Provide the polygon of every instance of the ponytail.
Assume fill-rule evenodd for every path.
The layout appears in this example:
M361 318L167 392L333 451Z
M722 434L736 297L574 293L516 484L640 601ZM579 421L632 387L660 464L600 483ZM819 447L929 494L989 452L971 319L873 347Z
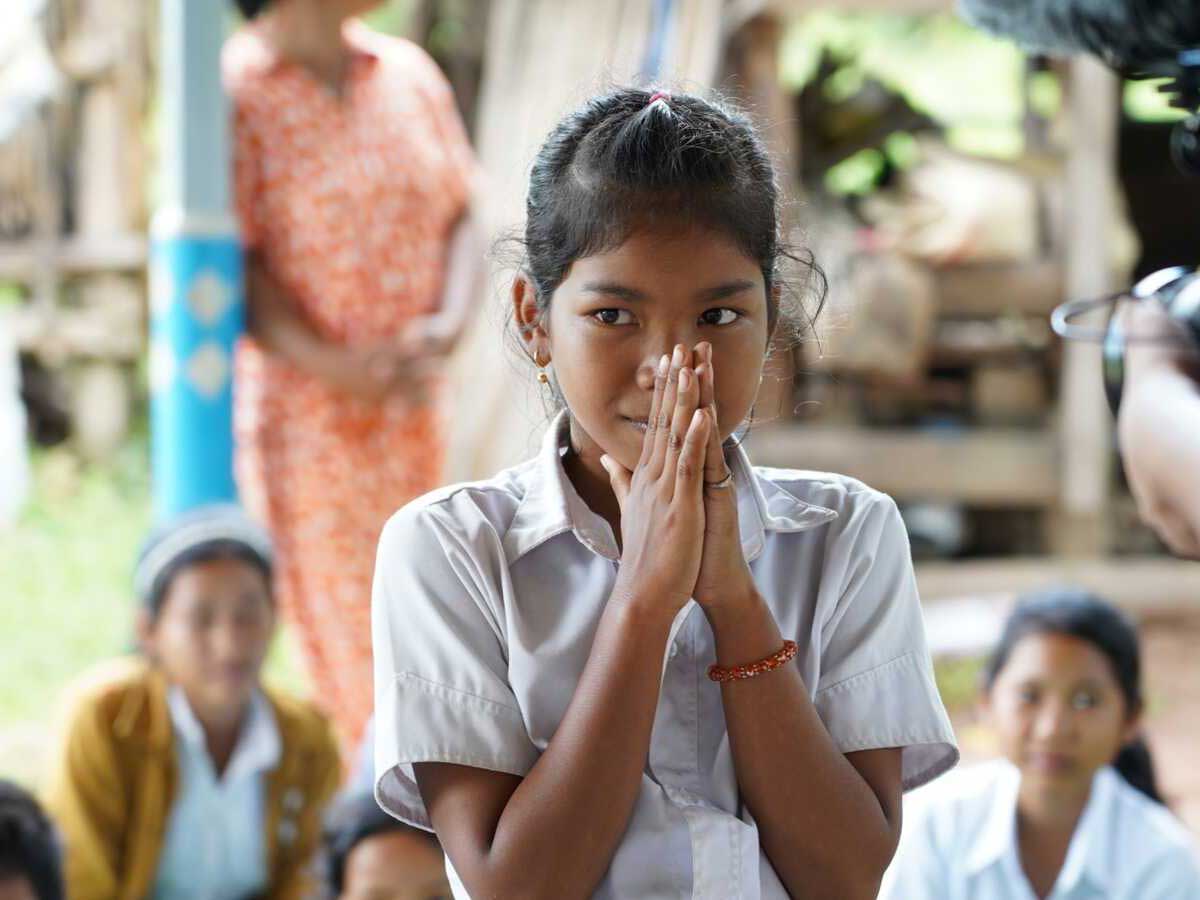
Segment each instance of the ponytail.
M272 0L234 0L235 4L243 16L248 20L253 19L268 7Z
M1166 805L1159 791L1152 757L1148 746L1143 738L1139 737L1122 747L1112 764L1114 768L1128 784L1154 801Z

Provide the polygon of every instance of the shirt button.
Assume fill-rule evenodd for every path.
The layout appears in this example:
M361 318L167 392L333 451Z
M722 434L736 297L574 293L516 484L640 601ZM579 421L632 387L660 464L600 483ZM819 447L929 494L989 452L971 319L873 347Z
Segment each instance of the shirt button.
M669 649L669 658L674 658L678 656L679 650L677 642L672 642Z

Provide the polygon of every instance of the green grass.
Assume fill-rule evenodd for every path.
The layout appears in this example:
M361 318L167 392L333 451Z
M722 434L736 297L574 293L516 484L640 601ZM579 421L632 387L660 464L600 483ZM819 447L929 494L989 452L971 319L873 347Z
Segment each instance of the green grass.
M980 681L984 660L978 657L964 657L962 658L940 658L935 661L935 678L940 695L949 712L953 715L967 712L975 705L979 697Z
M106 464L84 465L67 449L36 451L33 456L34 496L15 526L0 530L0 769L0 776L34 781L49 740L58 701L64 687L92 665L132 649L131 567L150 518L151 498L147 442L144 433L136 436ZM268 660L265 677L272 683L308 694L293 638L282 628Z

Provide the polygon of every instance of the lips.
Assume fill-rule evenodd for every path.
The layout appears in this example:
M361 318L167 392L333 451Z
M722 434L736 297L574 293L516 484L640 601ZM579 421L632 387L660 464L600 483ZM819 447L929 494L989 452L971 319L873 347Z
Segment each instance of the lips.
M648 420L645 418L639 418L626 416L622 416L623 419L639 431L644 432L647 428L647 424Z
M1047 774L1060 774L1071 771L1075 765L1074 758L1067 754L1047 751L1031 751L1026 754L1026 763L1029 768Z

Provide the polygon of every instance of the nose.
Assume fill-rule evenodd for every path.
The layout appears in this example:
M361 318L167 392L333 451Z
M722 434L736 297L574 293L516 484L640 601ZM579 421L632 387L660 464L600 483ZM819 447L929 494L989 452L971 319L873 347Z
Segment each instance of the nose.
M231 621L222 624L212 630L210 648L213 661L219 665L243 665L253 657L252 647L254 640L249 633L251 629L240 627L238 623Z
M682 330L648 339L636 375L637 385L644 390L652 391L660 359L664 356L671 357L676 346L682 346L689 355L701 340L699 333L694 329ZM695 365L694 359L689 358L687 364Z
M1072 728L1073 718L1073 711L1068 703L1058 700L1053 700L1041 704L1036 713L1033 724L1033 735L1037 740L1049 742L1061 739L1069 735Z

